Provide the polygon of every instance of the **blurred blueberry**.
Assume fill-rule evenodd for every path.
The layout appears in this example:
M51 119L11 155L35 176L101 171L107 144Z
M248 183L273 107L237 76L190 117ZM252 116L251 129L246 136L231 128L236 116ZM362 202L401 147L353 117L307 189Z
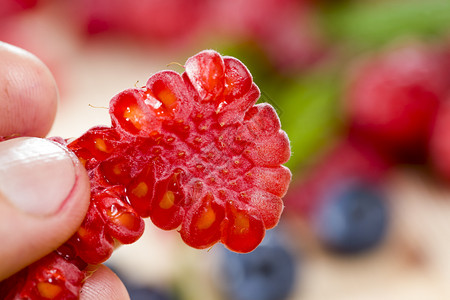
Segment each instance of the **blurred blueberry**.
M175 300L175 298L165 291L154 287L140 286L126 286L131 300Z
M326 192L322 203L318 208L314 221L317 232L319 238L325 245L333 250L344 253L356 253L371 249L379 244L383 239L387 231L389 215L385 196L382 192L379 187L360 180L354 180L340 183L331 188Z
M131 300L176 300L175 296L169 291L161 287L143 285L135 283L135 282L126 276L122 273L116 268L110 264L106 264L121 280L124 284L127 290Z
M246 254L235 253L225 249L219 265L222 278L222 287L228 299L237 300L282 300L287 298L291 292L295 282L297 261L294 256L275 234L273 230L267 232L266 239L253 251Z

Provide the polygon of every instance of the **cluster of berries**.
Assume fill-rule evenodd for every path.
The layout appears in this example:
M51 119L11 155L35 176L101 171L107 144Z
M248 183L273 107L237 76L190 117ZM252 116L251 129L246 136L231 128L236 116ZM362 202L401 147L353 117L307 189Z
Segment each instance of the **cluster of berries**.
M252 251L264 239L265 231L277 225L283 209L282 198L286 192L291 178L290 170L282 165L290 158L289 140L281 127L276 111L268 104L255 104L259 97L260 92L247 68L236 58L222 56L211 50L206 50L188 59L185 64L185 72L181 75L173 71L162 71L151 76L144 87L125 90L114 97L110 103L111 127L103 126L94 127L77 139L69 141L54 137L54 141L65 145L76 154L87 170L91 184L91 201L86 217L77 232L63 245L39 261L0 283L0 298L5 299L77 299L89 264L98 264L108 260L117 244L133 244L144 232L144 218L149 217L156 226L165 230L177 229L186 244L199 249L208 248L221 241L229 250L243 253Z
M336 144L291 192L286 199L287 203L309 219L320 240L333 249L343 252L358 252L370 249L381 241L387 230L389 217L388 200L382 185L388 171L401 165L418 163L431 167L437 175L445 180L450 181L450 145L447 137L450 133L450 107L448 103L450 88L448 51L443 48L414 43L395 47L368 57L358 62L352 70L343 99L343 108L348 125L344 138Z
M235 42L251 40L279 70L297 71L316 62L323 57L325 50L324 42L315 20L316 7L307 0L265 0L231 1L218 0L214 1L200 0L148 0L144 1L134 0L125 1L115 0L82 0L74 2L56 3L59 1L19 0L7 0L0 8L0 16L12 16L21 11L38 6L54 5L59 15L73 14L73 25L76 30L82 29L82 34L93 36L103 33L131 37L137 40L178 49L182 46L198 43L218 36ZM134 17L124 19L124 15ZM29 46L27 41L19 41ZM3 33L6 37L10 39L9 34Z

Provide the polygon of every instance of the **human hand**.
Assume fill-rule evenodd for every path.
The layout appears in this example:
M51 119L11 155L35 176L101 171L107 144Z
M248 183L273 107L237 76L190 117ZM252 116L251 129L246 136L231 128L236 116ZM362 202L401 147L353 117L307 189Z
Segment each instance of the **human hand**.
M45 139L39 138L45 136L51 128L57 110L58 94L56 84L50 72L45 65L30 53L0 41L0 136L18 135L22 137L12 139L0 143L0 239L3 245L0 249L0 281L49 253L65 242L76 231L83 220L89 204L90 189L87 174L75 155L57 144ZM125 287L114 273L104 266L100 266L84 284L80 299L129 299Z

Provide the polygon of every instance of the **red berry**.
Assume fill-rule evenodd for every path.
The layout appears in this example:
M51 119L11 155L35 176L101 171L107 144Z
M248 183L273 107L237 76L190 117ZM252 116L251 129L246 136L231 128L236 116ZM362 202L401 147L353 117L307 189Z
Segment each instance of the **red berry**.
M211 10L209 17L211 23L216 24L217 28L214 33L223 32L225 37L233 37L233 40L239 39L250 40L256 43L273 65L281 71L289 73L297 72L311 66L325 58L326 50L324 40L319 31L320 26L316 26L314 7L306 1L302 0L240 0L234 1L220 0L210 2Z
M450 112L450 107L449 102L445 102L441 107L438 113L437 119L432 133L429 147L430 151L430 158L431 164L438 175L446 182L450 181Z
M132 148L123 150L109 157L100 164L101 173L105 174L107 180L114 184L130 184L127 193L132 205L136 206L142 216L149 216L156 225L164 229L173 229L181 226L180 232L185 242L197 248L209 247L220 240L227 244L229 232L221 228L235 216L227 207L231 202L234 207L245 206L254 219L253 223L262 225L267 214L274 214L278 220L282 207L280 198L284 193L290 178L289 171L279 166L290 157L289 143L286 134L280 130L280 123L273 108L265 103L249 108L248 99L257 100L257 90L247 69L238 60L228 57L223 58L215 51L204 51L186 61L186 71L182 76L170 71L163 71L151 77L144 88L125 91L114 98L111 104L112 127L127 140L132 139ZM241 195L254 188L276 192L276 210L261 210L259 202L251 202ZM268 174L284 173L279 187L273 187L258 181L255 188L251 180L239 182L241 178L250 177L254 168L259 173L262 167L268 168ZM260 229L252 247L256 247L265 232ZM247 245L241 250L235 242L233 250L246 252L250 250ZM221 118L223 114L233 112L233 119L228 115L226 120ZM269 229L277 223L269 222ZM150 205L142 206L143 201Z
M163 41L177 41L182 40L184 36L191 35L198 29L201 18L205 5L204 1L196 0L149 0L145 1L131 0L125 2L118 0L84 0L71 3L68 8L77 12L76 16L81 24L89 34L95 34L106 31L131 35L146 41L151 40L156 40L160 43ZM131 16L126 18L123 16Z
M2 3L2 5L0 8L0 17L4 18L9 17L18 13L25 10L33 8L38 5L39 1L37 0L7 0Z
M81 271L74 262L66 259L55 252L53 252L4 281L0 282L0 293L1 299L7 300L24 299L51 299L55 300L78 299L79 295L79 290L85 277L85 272Z
M259 96L259 91L246 67L235 58L224 57L209 49L188 59L182 76L172 71L163 71L153 75L144 87L125 90L113 98L110 103L111 127L94 127L67 146L76 153L87 169L91 182L91 202L85 219L73 237L48 259L59 266L61 259L83 270L83 264L97 264L107 260L117 244L132 243L140 237L144 229L143 217L150 217L155 225L166 230L178 229L182 239L189 245L196 248L207 248L218 242L224 243L229 249L239 252L251 252L262 240L266 230L276 226L283 209L282 197L286 193L291 177L290 171L282 165L290 156L289 141L273 108L267 104L253 105ZM43 262L37 261L34 268L29 268L24 287L42 284L42 278L36 268L44 267ZM9 289L31 296L33 294L19 285ZM61 277L61 286L68 281ZM59 299L51 293L49 299Z
M423 160L425 149L440 102L448 87L445 70L440 61L440 57L431 49L418 45L401 47L387 52L371 59L364 64L356 71L347 96L346 108L352 128L352 133L386 154L401 159L410 158Z

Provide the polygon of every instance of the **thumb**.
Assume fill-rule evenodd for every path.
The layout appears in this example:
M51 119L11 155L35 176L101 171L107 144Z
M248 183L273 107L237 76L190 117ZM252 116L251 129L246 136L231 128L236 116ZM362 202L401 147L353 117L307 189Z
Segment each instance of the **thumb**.
M85 215L89 202L89 181L86 173L76 156L59 144L45 139L35 138L16 138L0 143L0 239L2 243L0 250L0 280L9 276L55 249L66 241L77 230Z

